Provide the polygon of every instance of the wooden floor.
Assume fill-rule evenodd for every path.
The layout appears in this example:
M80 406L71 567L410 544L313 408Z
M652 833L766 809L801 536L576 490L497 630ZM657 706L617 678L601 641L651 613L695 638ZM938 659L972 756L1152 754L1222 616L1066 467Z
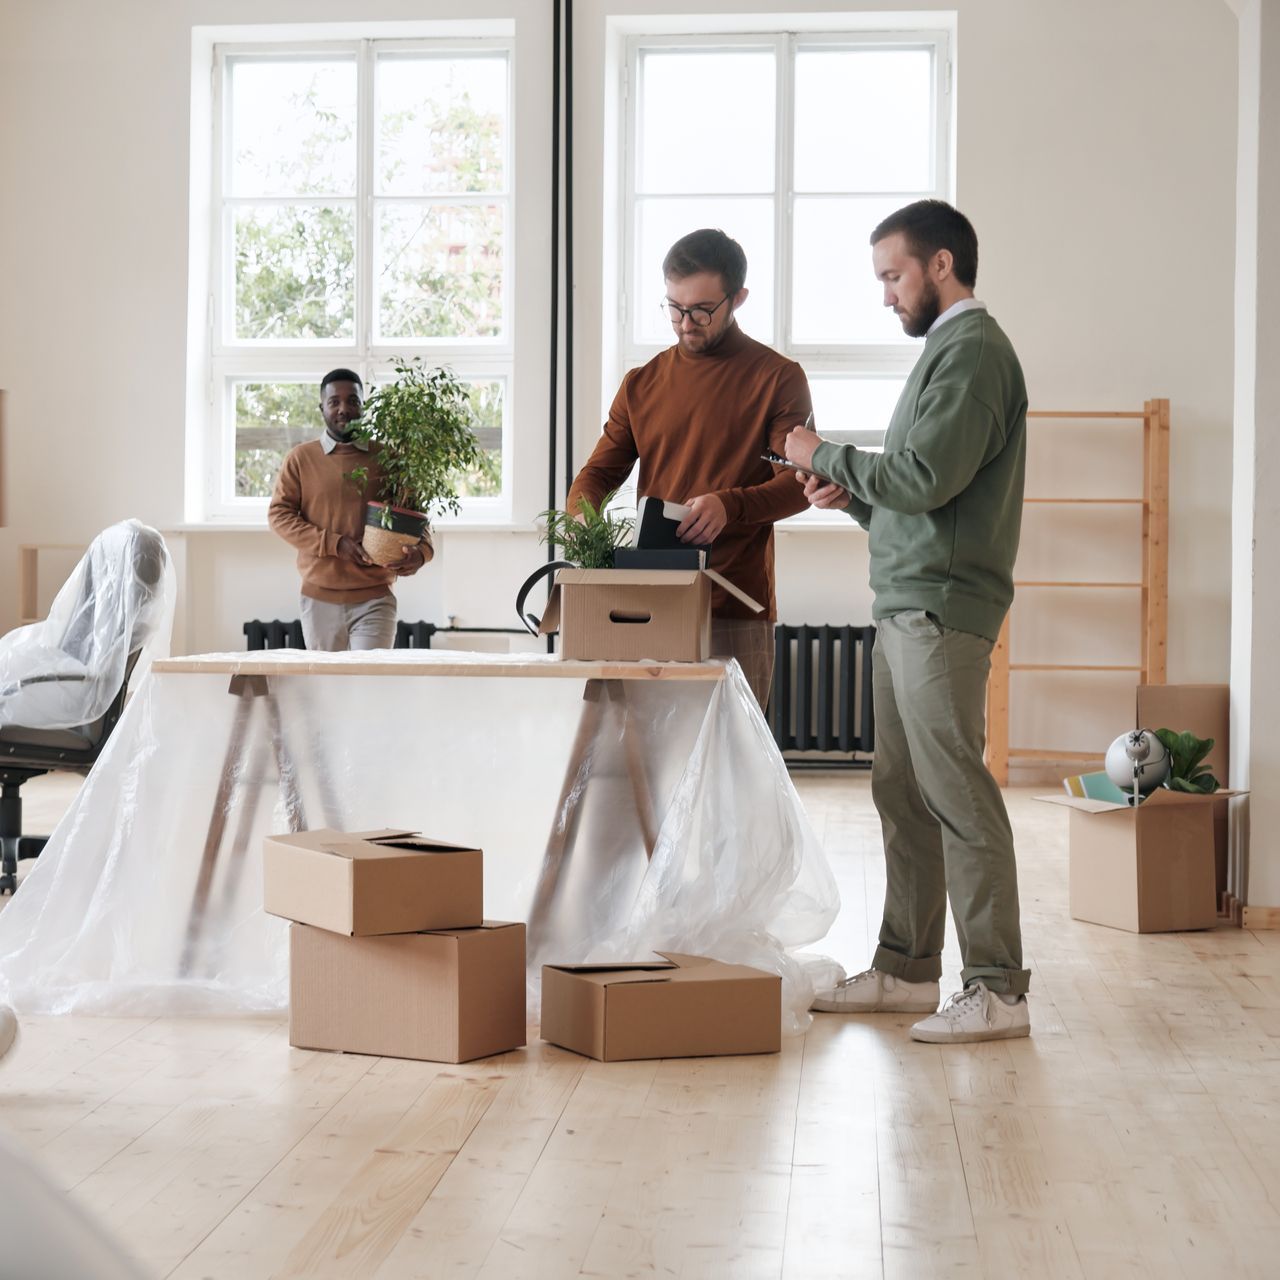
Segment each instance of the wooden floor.
M1065 812L1008 793L1018 841L1027 960L1033 972L1032 1039L944 1049L910 1042L906 1016L824 1017L777 1056L601 1065L532 1041L528 1050L461 1067L290 1050L282 1021L32 1019L0 1075L0 1126L27 1145L74 1198L100 1217L155 1276L251 1279L276 1276L541 1278L655 1276L819 1279L823 1277L1274 1277L1280 1274L1280 934L1234 931L1141 937L1072 922L1066 914ZM859 969L869 957L883 886L878 834L865 777L809 774L798 783L839 875L845 910L824 948ZM67 784L32 785L29 811L56 814ZM959 958L949 950L945 985L955 986Z

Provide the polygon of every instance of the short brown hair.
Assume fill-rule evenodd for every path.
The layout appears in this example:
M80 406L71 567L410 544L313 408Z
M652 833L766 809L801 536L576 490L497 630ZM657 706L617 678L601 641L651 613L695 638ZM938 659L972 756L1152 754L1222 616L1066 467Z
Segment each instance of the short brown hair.
M747 269L746 255L738 243L720 229L700 229L684 236L673 245L663 260L663 279L681 279L706 271L718 274L727 293L733 297L744 287Z
M954 275L960 284L970 288L975 285L978 262L978 244L975 230L969 220L951 205L941 200L927 199L908 205L885 218L871 233L870 242L872 246L891 235L902 234L905 238L910 255L926 265L941 248L952 254Z

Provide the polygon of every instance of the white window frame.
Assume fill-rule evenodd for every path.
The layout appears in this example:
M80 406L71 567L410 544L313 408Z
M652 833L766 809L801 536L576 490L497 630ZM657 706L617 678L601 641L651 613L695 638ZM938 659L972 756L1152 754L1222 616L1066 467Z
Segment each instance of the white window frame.
M420 355L430 364L449 364L462 380L500 383L502 390L502 495L463 498L461 515L432 517L436 525L505 523L511 519L513 480L514 315L513 310L515 187L515 40L510 36L444 37L327 39L268 42L225 41L213 45L208 298L207 302L206 413L200 437L203 455L198 521L210 524L265 525L268 498L234 495L235 385L244 382L312 382L316 391L316 435L324 429L319 410L319 379L331 368L344 364L360 374L369 390L389 374L395 357ZM489 54L504 53L507 59L505 186L499 191L421 196L374 195L375 61L385 53ZM355 197L233 197L224 195L230 157L227 143L230 103L226 90L228 61L258 57L272 60L316 58L350 54L357 66L357 189ZM374 228L378 208L389 201L426 199L503 205L502 335L492 338L377 341L372 293ZM330 205L350 202L356 211L355 332L352 339L236 341L232 333L235 287L229 220L238 204L309 203Z
M618 363L624 371L640 366L670 345L638 342L630 290L636 277L638 210L638 105L642 54L661 49L770 49L775 52L776 94L774 205L775 272L773 349L801 363L811 383L826 377L855 378L906 377L920 355L919 343L798 344L791 340L792 226L795 200L792 138L795 53L812 48L927 48L933 53L933 187L922 191L874 193L889 197L900 196L902 204L929 196L954 200L953 121L953 33L939 28L888 30L750 30L679 34L628 34L623 69L621 128L621 277L618 304ZM840 439L875 448L883 443L883 429L843 430ZM785 523L850 523L847 518L811 510Z

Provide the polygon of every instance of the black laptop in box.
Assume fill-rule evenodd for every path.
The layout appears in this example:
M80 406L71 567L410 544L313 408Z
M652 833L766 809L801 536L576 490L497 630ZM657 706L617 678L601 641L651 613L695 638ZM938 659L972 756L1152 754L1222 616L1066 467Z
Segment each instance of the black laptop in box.
M706 568L710 556L711 544L689 544L681 541L675 530L689 513L689 507L655 498L645 497L639 500L632 546L614 549L614 567L620 569L662 569L681 570Z

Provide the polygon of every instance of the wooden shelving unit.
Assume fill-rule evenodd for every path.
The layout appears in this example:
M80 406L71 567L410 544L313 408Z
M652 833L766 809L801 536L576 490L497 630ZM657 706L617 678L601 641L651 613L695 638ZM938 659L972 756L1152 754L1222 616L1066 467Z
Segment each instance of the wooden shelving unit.
M1011 610L993 652L987 700L987 763L1000 785L1008 783L1010 762L1082 766L1101 762L1102 755L1009 743L1010 674L1014 672L1133 672L1137 683L1165 683L1166 675L1168 588L1168 476L1170 407L1168 399L1152 399L1140 411L1029 411L1028 421L1046 423L1046 429L1068 429L1072 423L1113 423L1118 431L1133 431L1141 424L1143 495L1111 498L1086 497L1027 497L1025 505L1100 506L1141 506L1142 576L1138 582L1015 580L1016 593L1040 588L1139 591L1140 595L1140 663L1136 665L1106 665L1059 663L1011 663L1010 658Z

